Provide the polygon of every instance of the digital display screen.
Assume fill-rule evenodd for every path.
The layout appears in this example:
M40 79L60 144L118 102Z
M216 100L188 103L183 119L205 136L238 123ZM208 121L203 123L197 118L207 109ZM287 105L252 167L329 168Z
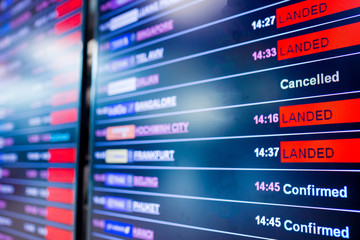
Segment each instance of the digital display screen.
M59 240L74 240L76 232L76 186L78 158L80 106L83 40L82 19L83 2L79 0L5 0L0 2L0 239L9 240L36 239Z
M158 240L203 239L279 239L284 240L323 239L360 239L359 223L360 219L359 169L360 121L360 2L352 0L261 1L255 0L117 0L103 0L98 3L97 43L98 47L92 99L90 202L88 225L89 239L121 240L126 239Z

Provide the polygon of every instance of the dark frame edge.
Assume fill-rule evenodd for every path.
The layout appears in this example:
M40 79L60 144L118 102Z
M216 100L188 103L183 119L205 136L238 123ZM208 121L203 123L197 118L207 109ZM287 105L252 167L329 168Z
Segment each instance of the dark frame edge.
M92 196L93 182L92 177L93 151L93 145L94 137L92 133L94 129L94 113L95 109L96 89L97 76L98 52L99 51L98 44L98 27L99 15L98 11L99 7L99 0L94 0L94 4L96 8L94 14L94 33L93 35L94 43L92 51L92 58L91 63L92 67L91 72L90 98L90 105L89 132L88 144L89 144L89 180L87 192L87 209L86 232L86 238L82 239L91 240L92 230L91 232L92 226L91 217L92 213L90 212L92 208Z
M77 134L77 138L76 167L77 172L75 182L75 197L74 236L74 240L83 240L85 235L85 231L86 229L84 225L85 219L87 214L84 205L86 196L84 196L84 169L86 165L86 156L88 153L88 134L89 118L87 104L87 94L88 80L86 76L88 71L87 58L88 50L87 46L89 38L88 37L88 27L89 5L88 0L83 0L82 15L82 42L83 46L81 60L81 79L79 99L79 126Z

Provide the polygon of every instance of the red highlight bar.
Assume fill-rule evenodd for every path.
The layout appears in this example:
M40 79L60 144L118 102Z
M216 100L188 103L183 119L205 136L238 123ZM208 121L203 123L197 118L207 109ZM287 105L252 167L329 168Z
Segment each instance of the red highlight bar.
M78 100L78 91L76 90L69 90L71 91L67 91L59 93L53 95L52 98L51 102L52 106L58 106L67 104L77 102Z
M57 18L60 18L69 13L73 11L74 11L82 6L82 0L70 0L60 5L56 8L57 16Z
M47 234L45 238L47 240L73 240L73 233L70 231L65 230L49 226L46 226Z
M74 183L75 181L75 171L74 169L58 168L49 168L48 171L48 181L51 182L70 183Z
M349 100L345 100L308 104L280 107L280 127L293 127L315 125L334 124L347 123L351 123L360 122L360 113L359 109L360 103L360 99L351 99Z
M351 24L326 30L281 40L277 41L278 49L278 60L282 60L328 51L347 47L359 45L360 43L360 22Z
M50 124L52 125L56 125L70 123L76 122L78 118L78 110L74 108L72 109L62 110L53 112L50 114L51 118L51 120Z
M47 215L46 218L47 220L56 222L69 225L73 225L74 223L74 212L71 210L64 209L53 207L46 207L47 211Z
M50 158L49 158L48 162L51 163L75 163L76 161L76 149L74 148L68 148L64 149L49 149Z
M360 139L339 139L335 140L325 140L303 141L294 141L282 142L280 143L281 155L281 162L284 163L360 163L360 151L358 151L360 144Z
M74 194L74 190L70 189L65 189L59 188L49 187L47 188L48 192L48 195L47 200L49 201L63 203L70 204L74 204L74 200L75 196Z
M77 27L79 27L82 21L82 17L81 13L78 13L60 22L55 24L55 33L58 35L62 34L68 31Z
M276 10L277 28L279 28L303 22L322 17L341 12L353 9L360 7L360 1L348 0L313 0L309 1L305 1L284 7L280 8Z

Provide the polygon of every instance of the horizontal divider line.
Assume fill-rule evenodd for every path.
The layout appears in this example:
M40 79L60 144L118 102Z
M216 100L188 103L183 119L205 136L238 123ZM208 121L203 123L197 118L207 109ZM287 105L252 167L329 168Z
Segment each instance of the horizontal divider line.
M305 209L319 210L334 211L341 212L360 213L360 210L348 209L331 208L300 205L283 204L273 203L261 202L247 201L227 199L212 198L202 197L191 196L171 194L158 193L141 191L127 190L118 189L114 188L94 187L94 191L103 192L117 193L135 195L147 196L160 197L180 199L188 199L193 200L210 201L219 202L234 203L254 205L258 205L278 207L298 208Z
M95 147L112 146L137 145L142 144L167 143L182 142L210 141L217 140L224 140L243 139L258 138L273 137L296 136L316 135L323 134L328 134L351 133L359 133L360 129L353 130L330 131L320 132L309 132L295 133L273 134L251 135L232 136L214 137L192 138L167 139L157 140L143 140L125 141L103 142L95 142Z
M16 162L14 163L0 163L0 167L8 168L12 169L10 168L74 168L77 166L73 163L42 163L36 162L32 163L26 162Z
M1 149L2 153L6 152L21 151L32 151L45 149L60 148L72 148L76 146L76 144L74 143L54 143L52 144L42 144L24 145L18 145L6 147L4 147Z
M74 123L67 123L69 124L65 124L50 126L36 126L23 129L17 129L15 130L2 133L2 136L7 136L5 137L20 135L28 134L45 132L48 131L52 131L68 129L76 128L78 124Z
M48 201L47 200L37 199L31 197L27 197L10 195L7 196L2 194L1 196L0 194L0 199L3 199L11 201L21 202L29 204L34 204L44 206L49 206L61 208L65 209L74 210L74 205L72 204L61 203Z
M53 182L49 182L46 180L41 181L41 180L20 179L13 179L5 178L1 178L0 181L0 183L14 184L21 185L29 186L44 187L56 187L61 188L72 189L74 186L74 184L68 183Z
M118 165L98 164L94 164L94 169L122 169L126 170L127 169L136 170L140 169L141 170L179 170L212 171L265 171L296 172L337 172L356 173L360 173L360 168L359 170L351 169L289 169L267 168L231 168L209 167L177 167L155 166L138 166Z

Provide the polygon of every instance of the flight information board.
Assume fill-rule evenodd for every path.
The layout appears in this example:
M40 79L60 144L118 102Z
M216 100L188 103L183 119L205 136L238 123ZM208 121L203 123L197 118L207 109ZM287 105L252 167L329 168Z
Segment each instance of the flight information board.
M31 239L66 240L76 239L76 186L78 157L80 108L83 43L83 2L79 0L3 0L0 5L0 239L13 240Z
M360 219L359 169L360 121L360 67L360 2L351 0L262 1L214 0L102 0L98 5L97 43L98 47L93 95L91 140L91 167L89 239L135 239L152 240L183 239L279 239L283 240L312 239L360 239L359 223Z

